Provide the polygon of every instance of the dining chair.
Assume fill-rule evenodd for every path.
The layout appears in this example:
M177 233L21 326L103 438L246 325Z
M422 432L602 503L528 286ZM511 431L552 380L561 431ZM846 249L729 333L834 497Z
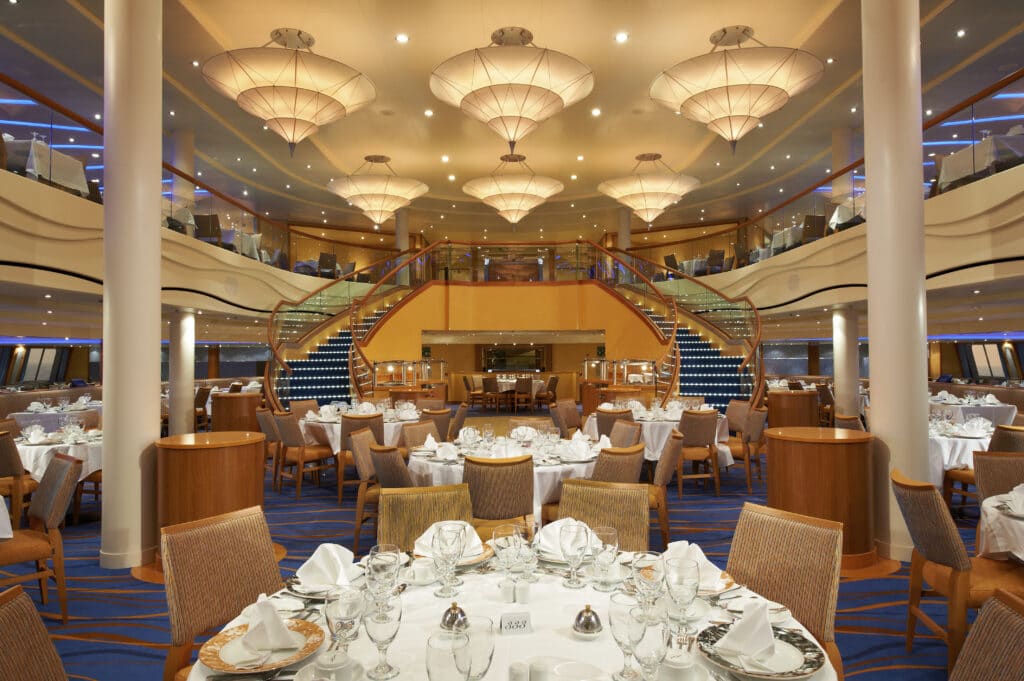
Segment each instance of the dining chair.
M378 484L383 488L400 488L413 487L414 483L405 460L397 447L371 444L370 449L370 456Z
M652 483L648 485L649 495L649 510L656 512L661 535L663 548L667 548L670 540L670 529L668 513L667 487L677 467L682 448L683 436L678 430L673 429L666 441L655 467Z
M194 400L194 411L195 419L194 428L197 432L201 429L208 429L210 425L211 421L206 409L207 402L212 391L212 387L207 385L202 385L197 389Z
M482 380L482 405L485 409L489 406L493 406L496 412L500 409L501 405L507 402L507 396L500 390L496 377L492 376L485 376Z
M738 436L744 429L746 425L746 419L750 406L748 402L744 400L730 400L727 405L725 414L730 432Z
M836 413L833 416L833 424L835 428L840 428L861 431L865 430L864 426L859 416Z
M395 488L383 487L380 494L377 539L379 544L395 544L403 551L413 551L415 540L437 521L472 521L472 505L468 483L423 487Z
M467 375L463 375L462 379L466 393L465 402L471 407L476 404L483 406L484 402L484 389L475 389L472 384L470 377Z
M557 387L559 380L559 375L550 375L547 384L544 389L537 392L534 396L534 404L538 406L543 404L547 406L550 413L557 400Z
M351 449L349 439L352 433L368 427L373 433L377 444L385 444L385 435L383 414L377 412L370 414L358 414L350 412L343 415L341 419L341 449Z
M1024 452L1024 426L1002 425L997 425L988 446L988 451L1013 452Z
M446 441L453 442L457 439L464 425L466 417L468 412L469 406L466 402L460 404L451 420L447 434Z
M311 411L315 413L319 413L319 404L317 400L313 399L303 399L301 400L291 400L289 403L289 411L300 419L305 418L307 412Z
M305 433L304 437L306 441L313 440L315 445L326 448L333 453L337 463L337 469L336 473L338 486L339 504L345 486L358 485L358 480L346 480L346 469L355 465L351 447L350 434L342 427L342 434L339 440L340 449L336 449L331 440L328 428L334 428L333 424L314 422L306 422L305 427ZM314 475L319 483L319 472ZM292 414L298 419L298 415Z
M302 484L306 473L312 474L315 482L319 483L321 471L334 469L338 483L338 501L340 505L342 493L341 474L338 457L328 444L307 444L298 421L299 417L294 413L274 414L275 422L281 438L281 452L277 475L277 490L282 490L283 478L294 479L296 490L296 500L301 498ZM293 468L292 472L287 472L285 468ZM320 430L319 435L325 435Z
M513 409L516 414L520 406L529 407L531 414L534 410L533 387L533 379L528 376L523 378L517 378L512 396Z
M604 526L614 527L618 533L620 549L624 551L647 551L649 546L649 494L647 484L604 482L572 478L563 481L559 510L559 518L571 518L586 523L590 528Z
M1002 452L990 451L984 452L978 451L973 454L974 471L977 484L977 491L979 504L989 497L1002 494L1007 494L1024 481L1024 452Z
M947 670L952 671L967 632L967 608L977 608L999 588L1018 593L1024 593L1024 567L1011 562L980 557L969 557L962 539L937 489L931 483L912 480L906 477L897 469L890 475L893 491L914 545L911 561L906 636L907 651L911 652L918 620L948 644ZM921 606L922 595L941 595L947 599L947 627L941 627ZM930 586L929 591L923 588L924 581Z
M642 430L642 424L634 422L618 419L613 424L609 433L609 437L612 447L620 448L627 447L631 447L641 442L643 433Z
M752 465L757 467L758 481L763 481L763 475L761 457L761 451L763 439L763 433L767 417L767 408L756 408L748 411L744 428L735 436L731 436L728 443L729 449L734 461L742 462L744 468L748 494L752 494Z
M47 629L34 605L19 584L0 593L0 678L22 681L52 681L67 679L66 671Z
M550 419L557 430L561 439L566 439L569 437L567 434L561 418L557 404L553 404L549 406Z
M92 472L78 482L73 495L73 499L71 507L71 522L76 526L79 522L82 499L86 496L92 496L94 504L99 506L102 493L103 469Z
M570 399L557 400L556 406L559 416L560 425L563 430L562 435L562 439L568 439L577 431L581 428L579 413L576 402Z
M31 499L31 495L38 489L39 483L30 477L26 472L14 439L14 431L2 431L0 435L0 496L6 497L9 501L10 506L9 510L12 528L16 529L21 526L25 503Z
M38 580L41 602L45 605L48 601L48 582L51 577L56 582L62 622L66 624L68 620L63 543L59 528L64 522L83 465L79 459L63 454L56 454L47 467L28 508L28 529L14 529L12 538L0 541L0 566L15 565L32 561L36 567L35 571L0 577L0 587L29 581Z
M462 481L468 485L472 508L472 524L483 542L491 540L494 529L503 524L518 524L523 526L528 533L532 533L534 522L534 472L532 455L498 459L466 456Z
M843 679L843 664L834 636L834 624L839 584L842 553L842 523L803 515L746 502L739 516L728 556L726 570L733 580L766 598L786 606L794 618L806 627L827 653L839 679Z
M639 482L644 459L645 446L642 442L628 447L615 447L605 448L600 451L592 473L588 479L595 481L625 483L635 483Z
M429 408L423 408L421 413L424 418L428 418L434 422L437 433L439 434L437 438L438 442L447 440L452 414L450 409L446 408L435 409Z
M683 491L683 481L689 479L702 479L714 482L716 496L720 496L720 477L717 448L718 412L714 410L685 410L681 416L678 429L683 435L682 451L677 468L678 493L681 498ZM687 461L691 462L691 473L685 474L685 465Z
M255 602L261 594L271 594L284 587L263 509L257 506L202 519L161 528L161 555L172 640L165 661L163 681L185 681L191 668L190 661L196 637L222 626L237 616L243 608Z
M959 657L949 677L949 681L989 681L996 678L1002 681L1024 681L1024 657L1021 653L1024 648L1024 597L998 589L982 606L962 649Z
M422 446L427 439L428 435L433 437L436 442L440 442L441 438L437 427L434 421L430 419L426 419L418 422L403 424L397 445L400 451L403 450L407 451L410 449Z
M20 433L21 429L14 418L0 418L0 432L9 432L13 435Z
M594 412L597 423L598 435L610 436L611 431L615 422L620 419L629 422L634 421L634 417L631 409L603 409L599 407Z
M787 383L788 389L791 391L803 391L803 385L801 381L788 380Z
M274 481L280 450L280 439L273 413L269 408L258 407L255 411L258 427L264 436L265 454L265 468L271 475L272 482Z
M358 555L362 528L365 521L373 519L374 524L374 537L376 533L377 506L379 501L380 486L378 482L371 452L371 447L377 444L373 433L368 427L350 434L351 451L358 477L358 485L355 514L354 527L353 552Z
M242 393L243 383L239 382L233 382L229 385L228 392L231 393Z

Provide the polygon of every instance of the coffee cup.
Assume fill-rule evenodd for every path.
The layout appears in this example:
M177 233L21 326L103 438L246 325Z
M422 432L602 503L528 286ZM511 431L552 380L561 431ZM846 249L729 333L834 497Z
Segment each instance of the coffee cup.
M416 558L412 564L412 577L417 582L426 582L436 578L435 577L433 560L428 558Z

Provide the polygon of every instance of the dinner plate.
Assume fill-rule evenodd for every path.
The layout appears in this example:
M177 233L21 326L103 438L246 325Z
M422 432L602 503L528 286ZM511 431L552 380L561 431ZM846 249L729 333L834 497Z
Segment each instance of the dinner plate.
M732 577L726 572L722 570L718 588L713 589L701 588L698 591L698 595L705 596L713 596L724 592L734 587L735 583Z
M435 456L435 451L427 449L410 449L410 456L419 457L430 457Z
M756 670L752 664L744 667L738 658L720 654L714 646L726 633L732 625L712 625L700 632L697 638L698 648L708 662L741 678L748 679L801 679L810 677L823 667L825 662L825 653L817 644L796 631L772 626L775 641L775 654L763 663L767 666L780 671Z
M748 593L732 599L724 599L719 602L727 612L735 617L742 616L746 603L753 601L762 601L768 603L768 607L769 619L772 624L780 624L790 619L791 613L789 609L783 605L769 601L755 594Z
M399 563L400 567L405 565L410 562L410 557L408 553L404 552L400 552L399 555L400 558ZM365 568L370 555L366 555L361 558L358 562L359 565Z
M492 547L485 543L483 546L483 551L480 555L464 558L455 566L458 568L467 568L479 565L487 561L494 555L494 551ZM429 558L429 556L423 556L419 554L416 554L415 558Z
M574 458L568 459L559 457L562 464L574 464L587 463L596 460L597 455L592 455L585 458Z
M324 639L324 633L319 625L305 620L295 619L283 620L288 629L302 636L305 641L297 651L279 651L272 653L267 661L259 667L239 668L224 661L221 657L221 650L241 646L241 637L248 631L249 625L244 624L224 630L207 641L199 651L199 660L208 667L216 671L231 674L253 674L277 670L307 658L318 650Z

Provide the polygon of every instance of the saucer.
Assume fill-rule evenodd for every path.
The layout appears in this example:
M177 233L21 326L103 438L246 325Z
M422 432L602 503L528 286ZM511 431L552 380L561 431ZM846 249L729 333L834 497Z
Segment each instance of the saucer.
M413 568L408 568L402 571L401 576L401 580L415 586L425 586L437 582L437 575L433 572L429 578L421 580L415 579Z

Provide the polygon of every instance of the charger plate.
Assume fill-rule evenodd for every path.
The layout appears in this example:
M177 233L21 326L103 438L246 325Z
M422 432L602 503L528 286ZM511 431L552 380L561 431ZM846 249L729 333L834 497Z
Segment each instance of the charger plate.
M754 670L751 665L744 667L736 658L723 656L714 646L728 631L731 625L724 624L709 626L698 634L697 643L701 653L709 663L743 679L772 680L783 679L788 680L809 678L825 665L826 654L816 643L797 631L773 626L772 630L776 642L772 665L778 668L786 668L782 671Z
M299 634L305 638L305 643L295 652L285 656L284 652L272 655L262 666L241 668L225 662L221 657L221 650L240 638L248 631L249 625L244 624L222 631L206 642L199 651L199 660L208 667L216 671L231 674L256 674L280 669L298 662L311 656L318 650L324 639L324 633L319 625L305 620L287 618L284 622L288 629Z

